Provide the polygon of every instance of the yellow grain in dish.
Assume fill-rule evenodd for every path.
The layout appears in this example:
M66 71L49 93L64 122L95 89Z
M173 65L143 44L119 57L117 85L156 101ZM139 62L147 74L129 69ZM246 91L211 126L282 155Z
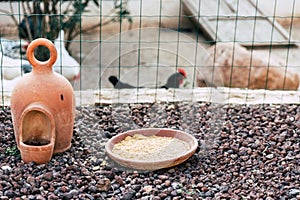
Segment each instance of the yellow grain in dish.
M176 138L169 137L155 136L145 136L140 134L136 134L132 136L128 136L123 140L113 146L112 152L120 156L125 159L135 160L142 161L156 161L174 158L179 156L189 150L189 145L185 142Z

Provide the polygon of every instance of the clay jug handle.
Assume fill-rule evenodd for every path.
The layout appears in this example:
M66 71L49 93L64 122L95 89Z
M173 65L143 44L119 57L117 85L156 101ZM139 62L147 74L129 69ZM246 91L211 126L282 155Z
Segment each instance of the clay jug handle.
M52 72L52 67L55 62L56 62L57 56L57 51L54 45L50 40L43 38L39 38L34 40L28 45L27 52L26 51L27 57L27 58L33 67L33 71L45 71L51 70ZM35 58L34 53L34 49L39 46L43 46L47 47L50 52L50 58L46 61L40 61Z

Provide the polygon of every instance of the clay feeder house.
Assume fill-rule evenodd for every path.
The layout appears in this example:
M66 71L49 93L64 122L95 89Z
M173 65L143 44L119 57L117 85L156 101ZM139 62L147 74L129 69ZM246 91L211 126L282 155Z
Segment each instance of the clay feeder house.
M12 92L11 101L11 108L14 131L17 146L20 151L22 159L25 163L32 162L39 164L48 163L51 159L53 154L66 151L71 147L71 141L73 133L73 128L75 112L75 101L73 89L68 80L61 75L53 71L52 67L57 58L57 52L53 43L46 39L40 38L31 42L27 50L27 57L32 66L32 72L24 75L19 81ZM50 58L46 61L40 61L35 58L34 51L37 46L43 46L47 47L50 53Z

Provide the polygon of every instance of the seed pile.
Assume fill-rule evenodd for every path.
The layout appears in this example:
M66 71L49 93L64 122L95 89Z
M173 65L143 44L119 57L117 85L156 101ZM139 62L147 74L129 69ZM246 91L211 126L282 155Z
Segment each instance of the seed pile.
M186 152L190 149L189 144L183 141L176 138L168 137L163 137L154 135L150 136L145 136L140 134L136 134L132 136L127 136L125 139L114 145L112 152L117 155L125 159L129 159L137 161L143 161L152 162L170 159L173 159L181 155Z
M138 199L224 199L300 199L300 107L296 105L232 105L201 103L185 103L128 104L99 107L78 107L77 112L71 149L63 153L54 155L49 163L41 165L33 163L24 164L16 147L11 119L10 108L6 107L0 109L0 199ZM199 149L189 160L175 167L149 172L123 168L112 161L105 154L104 146L108 139L121 132L132 129L144 127L161 127L179 129L194 135L199 141Z

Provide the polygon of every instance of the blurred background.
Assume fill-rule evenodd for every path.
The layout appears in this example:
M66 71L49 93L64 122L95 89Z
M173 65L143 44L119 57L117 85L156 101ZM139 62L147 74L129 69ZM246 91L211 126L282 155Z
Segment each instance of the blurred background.
M215 87L247 89L246 93L251 94L253 89L278 90L298 90L299 82L299 60L296 56L299 54L300 8L298 0L281 0L271 1L249 0L245 1L233 0L182 0L178 1L170 0L160 0L142 1L138 0L110 1L106 0L96 1L64 1L9 1L1 2L0 17L1 57L2 55L1 69L2 97L6 91L11 91L15 81L24 74L30 72L31 68L25 57L26 47L33 39L40 37L46 37L55 43L60 55L53 68L67 78L72 84L75 90L82 93L88 91L98 92L120 86L110 81L109 77L113 76L117 78L118 83L125 83L136 89L144 88L155 89L165 86L172 75L179 73L178 68L183 69L186 73L182 80L176 78L172 81L171 88L189 89L191 94L199 88ZM48 58L47 49L41 49L36 56L42 60ZM161 90L154 90L155 96Z

